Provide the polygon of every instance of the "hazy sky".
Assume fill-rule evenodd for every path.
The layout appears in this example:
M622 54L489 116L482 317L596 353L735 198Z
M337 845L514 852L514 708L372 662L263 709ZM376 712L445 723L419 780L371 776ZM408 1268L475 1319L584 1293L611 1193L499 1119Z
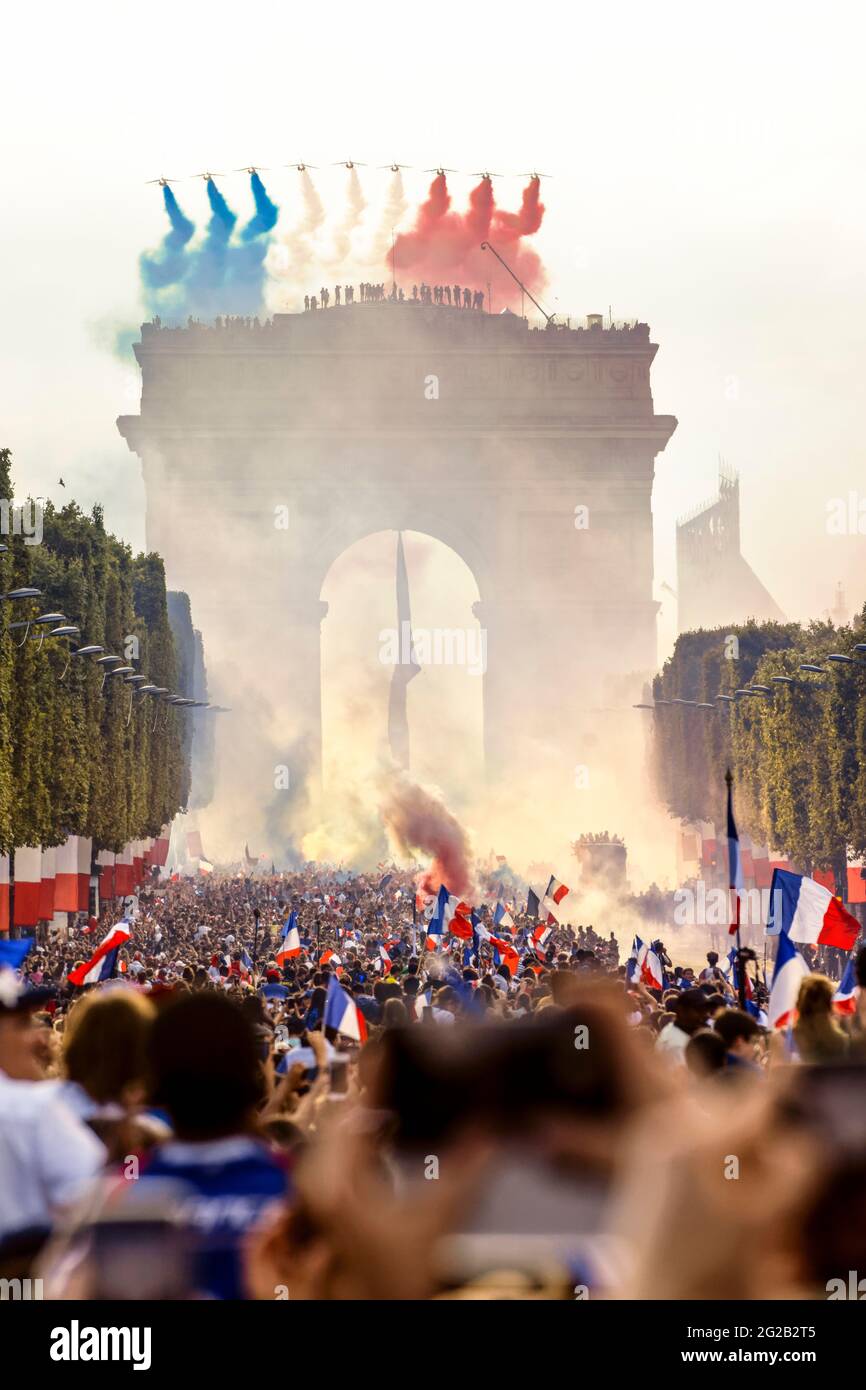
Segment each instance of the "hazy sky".
M852 608L866 599L866 539L826 534L828 500L865 488L861 377L866 356L863 15L855 5L639 3L472 7L464 4L295 7L249 0L245 5L83 2L75 6L17 6L5 20L4 111L0 173L0 441L14 448L18 484L62 500L57 477L85 506L102 499L110 526L139 547L144 541L139 466L115 432L114 417L136 410L136 379L105 350L117 326L137 322L137 256L164 231L159 190L144 183L156 175L345 159L521 173L535 167L555 176L542 187L549 212L539 242L550 274L550 305L574 316L596 311L648 320L659 349L653 377L656 408L679 417L679 429L659 463L656 487L657 579L674 585L674 519L713 492L719 453L742 477L744 551L787 614L821 615L842 579ZM271 195L289 214L296 189L290 170L264 175ZM190 182L177 190L193 212L201 210L203 187ZM417 201L430 179L409 171L406 192ZM361 171L372 202L387 175ZM521 183L502 180L496 196L516 202ZM223 185L246 207L243 174ZM473 181L454 177L451 191L461 200ZM674 616L668 604L660 633L664 650Z

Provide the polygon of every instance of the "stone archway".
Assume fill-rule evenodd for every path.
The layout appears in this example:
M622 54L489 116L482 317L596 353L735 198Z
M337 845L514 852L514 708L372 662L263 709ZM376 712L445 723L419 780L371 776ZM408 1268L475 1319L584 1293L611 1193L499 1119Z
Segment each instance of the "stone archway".
M217 684L231 679L245 697L244 674L255 672L256 690L278 691L312 777L318 766L321 743L321 585L334 559L361 536L380 530L419 530L440 540L467 561L481 594L477 615L487 635L488 669L483 687L487 767L504 778L517 736L565 749L578 740L582 720L614 682L637 691L656 663L651 500L655 456L665 447L677 421L654 413L649 372L656 350L646 325L532 331L523 319L424 306L386 304L342 306L313 314L280 314L262 328L243 324L175 329L144 325L136 353L143 375L142 413L117 424L142 463L147 496L147 544L164 555L170 585L187 590ZM285 529L274 525L278 507L289 517Z

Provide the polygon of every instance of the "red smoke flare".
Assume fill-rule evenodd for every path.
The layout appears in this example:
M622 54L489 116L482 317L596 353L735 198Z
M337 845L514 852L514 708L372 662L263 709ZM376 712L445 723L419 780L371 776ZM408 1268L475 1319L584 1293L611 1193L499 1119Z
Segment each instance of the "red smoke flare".
M433 862L419 879L418 888L432 896L444 882L450 893L463 897L469 894L472 886L470 843L467 834L456 818L438 799L401 773L389 781L381 807L383 819L403 854L408 857L418 850L433 856Z
M412 288L405 283L409 277L416 283L457 285L486 291L488 281L492 287L495 311L520 305L521 292L490 252L481 251L480 243L489 238L529 290L536 294L546 285L546 275L538 254L523 241L539 230L545 210L540 200L540 180L532 179L523 191L520 210L514 214L496 207L492 182L484 179L471 191L467 211L453 212L445 174L438 174L431 183L426 201L418 208L413 229L397 236L395 245L397 278L408 295Z

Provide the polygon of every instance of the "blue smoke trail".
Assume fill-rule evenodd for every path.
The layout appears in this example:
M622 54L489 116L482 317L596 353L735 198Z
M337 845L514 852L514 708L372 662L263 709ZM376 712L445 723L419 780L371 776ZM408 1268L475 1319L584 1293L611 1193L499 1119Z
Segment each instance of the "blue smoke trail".
M145 290L160 290L181 280L186 270L186 257L185 248L195 233L195 224L184 215L170 187L166 183L162 190L165 209L170 223L170 228L157 251L153 253L144 252L140 258L140 274ZM145 295L146 299L150 308L149 296Z
M195 227L183 216L173 196L164 198L172 227L156 255L141 257L141 270L147 308L175 321L189 316L210 320L219 315L255 316L263 310L265 279L264 263L278 212L257 173L252 175L250 184L256 211L240 232L238 241L233 239L238 218L212 179L207 180L206 188L211 214L201 243L187 249Z
M241 234L241 238L244 242L248 242L272 230L276 223L279 211L277 206L272 202L258 173L254 172L251 176L251 188L256 210L255 214L243 228Z

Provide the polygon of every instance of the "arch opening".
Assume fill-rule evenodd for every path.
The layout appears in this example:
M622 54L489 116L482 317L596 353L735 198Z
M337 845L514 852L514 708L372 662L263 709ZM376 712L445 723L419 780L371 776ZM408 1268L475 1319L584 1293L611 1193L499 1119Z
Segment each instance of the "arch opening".
M483 736L483 689L486 666L486 635L473 609L480 597L477 580L464 560L443 542L424 532L391 530L371 533L350 545L330 564L320 594L328 606L322 625L322 784L324 805L330 813L336 797L365 801L363 787L370 782L371 770L404 765L394 739L394 717L404 700L408 733L408 770L413 780L437 786L455 810L467 803L484 775ZM397 598L398 536L402 535L411 624Z

